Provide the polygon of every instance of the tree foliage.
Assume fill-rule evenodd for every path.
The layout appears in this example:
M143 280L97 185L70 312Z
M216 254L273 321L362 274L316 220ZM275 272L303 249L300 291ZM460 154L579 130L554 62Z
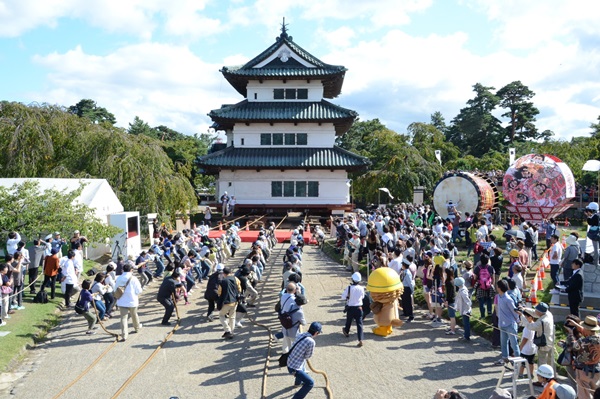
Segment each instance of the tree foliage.
M508 111L501 116L509 118L509 124L506 128L507 136L507 141L511 143L515 141L524 141L530 139L536 139L540 137L534 123L539 112L530 100L536 94L520 81L514 81L501 88L496 94L500 100L500 106Z
M0 108L0 141L8 144L6 151L0 153L0 165L3 177L105 178L112 186L126 210L137 210L141 213L159 213L174 220L178 212L189 210L196 202L194 191L187 176L176 171L173 163L162 148L160 141L143 135L132 135L109 124L94 124L87 118L80 118L60 107L46 104L26 106L18 103L2 102Z
M76 104L68 108L69 112L76 115L80 117L84 117L88 119L94 123L100 123L107 122L112 125L116 124L116 119L114 115L107 110L106 108L97 106L96 102L90 99L82 99Z
M455 145L464 153L479 157L492 150L499 151L503 149L503 130L500 121L492 113L501 100L493 93L494 87L488 87L478 83L473 86L475 97L467 101L467 107L461 109L458 115L453 119L451 127L448 130L447 139Z
M113 237L122 231L115 227L104 224L96 217L93 209L86 205L75 201L84 188L84 184L74 191L61 191L54 189L40 191L38 181L26 181L21 184L16 184L11 187L0 187L0 230L4 236L11 231L16 231L29 240L40 238L51 232L80 230L91 242L103 242L105 238Z
M399 134L385 127L378 119L368 121L357 121L346 134L337 140L339 145L343 148L360 154L369 158L373 166L365 173L356 173L352 175L354 184L353 193L359 202L377 202L379 195L379 187L387 187L399 201L412 201L414 186L424 186L431 190L437 180L441 177L442 169L436 160L430 161L424 158L416 148L410 143L411 137Z

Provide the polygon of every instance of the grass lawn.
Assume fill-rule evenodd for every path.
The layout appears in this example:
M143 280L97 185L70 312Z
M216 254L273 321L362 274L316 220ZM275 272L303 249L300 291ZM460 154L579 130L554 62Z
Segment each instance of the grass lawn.
M49 330L60 322L61 316L64 312L60 311L60 305L64 303L64 299L60 290L60 284L57 282L56 298L45 304L32 303L34 295L29 294L29 289L24 294L23 305L25 309L16 311L7 322L6 326L0 328L0 332L10 331L8 335L0 337L0 373L9 370L26 355L25 349L35 346L35 344L44 340ZM84 273L93 267L99 268L96 262L86 260L84 263ZM50 294L48 288L46 293ZM43 282L43 274L41 279Z

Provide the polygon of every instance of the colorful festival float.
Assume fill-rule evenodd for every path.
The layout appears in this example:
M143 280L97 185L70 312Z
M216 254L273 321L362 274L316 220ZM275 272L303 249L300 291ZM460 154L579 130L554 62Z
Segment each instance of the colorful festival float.
M571 169L557 157L546 154L528 154L520 158L506 171L503 181L503 196L509 202L506 209L517 214L525 220L540 224L544 219L556 217L564 212L571 206L570 201L575 195L575 181Z
M451 172L442 177L435 185L433 195L433 203L436 213L445 219L448 218L453 219L457 211L464 215L467 211L472 215L478 212L482 212L495 209L498 202L498 192L494 183L486 175L466 172Z

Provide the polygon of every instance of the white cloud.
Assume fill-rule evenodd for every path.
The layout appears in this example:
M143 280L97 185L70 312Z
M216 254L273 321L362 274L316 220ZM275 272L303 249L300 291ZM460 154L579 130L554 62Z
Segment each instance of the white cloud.
M219 65L204 62L185 47L153 43L144 43L120 48L113 53L103 56L87 54L82 48L78 47L63 54L55 53L44 56L35 56L34 61L50 70L47 84L49 88L46 92L37 94L43 101L68 106L76 103L83 98L90 98L116 115L119 126L127 127L136 115L153 126L164 124L174 129L188 134L206 131L210 121L206 114L212 109L219 108L221 104L239 101L239 99L218 71Z
M151 39L154 32L164 19L165 33L172 35L193 38L211 35L218 31L221 25L220 20L208 18L201 13L209 0L192 0L178 1L176 6L170 0L99 0L89 1L67 0L0 0L0 37L15 37L40 26L56 27L61 18L79 18L85 20L90 25L110 32L125 33L147 40Z
M356 35L352 28L344 26L332 31L327 31L323 29L319 29L316 36L322 38L327 42L329 46L333 48L340 47L347 47L352 44L352 40Z

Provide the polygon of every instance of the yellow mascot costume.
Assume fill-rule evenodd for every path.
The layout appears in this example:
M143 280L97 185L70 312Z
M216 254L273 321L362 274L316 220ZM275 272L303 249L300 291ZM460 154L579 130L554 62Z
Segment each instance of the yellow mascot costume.
M367 289L371 294L372 301L371 306L374 316L374 320L377 325L373 330L374 334L385 337L392 333L392 327L401 327L403 323L399 318L397 301L403 292L403 286L398 274L394 270L387 267L381 267L372 272L368 279Z

